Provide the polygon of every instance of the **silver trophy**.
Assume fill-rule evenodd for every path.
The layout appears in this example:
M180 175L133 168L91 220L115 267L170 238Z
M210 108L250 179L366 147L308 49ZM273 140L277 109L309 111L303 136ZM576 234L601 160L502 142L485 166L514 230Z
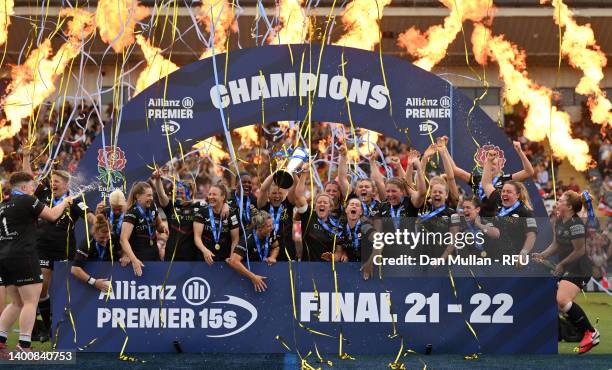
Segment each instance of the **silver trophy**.
M281 169L276 171L273 176L273 180L277 186L283 189L289 189L293 184L293 173L296 172L309 157L308 148L298 147L293 152L289 159L288 163L285 169Z

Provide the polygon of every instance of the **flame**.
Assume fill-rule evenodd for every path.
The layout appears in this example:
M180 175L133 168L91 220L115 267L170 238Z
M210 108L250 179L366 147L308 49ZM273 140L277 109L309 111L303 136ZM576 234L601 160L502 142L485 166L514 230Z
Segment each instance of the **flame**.
M578 25L574 19L572 11L560 0L553 0L552 4L555 9L553 15L555 23L565 28L561 46L561 53L568 58L570 65L581 70L584 74L576 87L576 92L582 95L589 95L588 105L591 111L593 122L606 126L612 124L612 104L606 97L599 85L604 76L603 69L607 63L605 55L597 44L590 24ZM551 1L549 0L541 0L542 5Z
M241 139L241 148L248 149L252 148L259 143L259 138L255 124L249 126L241 127L233 130L233 132L239 135Z
M268 40L269 44L298 44L304 42L309 29L309 23L303 8L302 7L304 0L280 0L279 7L280 28L275 33L271 34Z
M223 150L224 144L217 139L218 138L213 136L201 141L194 144L193 148L199 150L200 157L204 157L208 156L214 163L222 162L220 161L230 158L229 154Z
M121 52L125 47L133 44L135 40L134 31L136 24L150 15L149 9L139 4L138 0L99 0L95 16L96 24L99 30L99 35L104 42L110 45L116 53Z
M569 115L551 106L552 90L539 86L529 79L526 70L525 53L501 36L493 37L490 30L481 24L475 24L472 40L475 58L479 64L485 65L489 58L498 64L500 77L504 84L504 92L506 100L513 105L521 103L528 109L525 125L525 137L533 141L543 141L547 136L554 154L561 159L568 158L569 162L579 171L583 171L587 169L591 161L588 145L584 140L571 138L571 124Z
M81 53L82 39L91 35L95 29L93 25L93 15L85 11L77 10L67 10L60 12L60 16L69 16L73 18L68 24L66 32L68 36L68 42L64 43L52 58L52 48L50 39L44 40L37 49L33 50L23 64L12 68L11 75L11 81L7 88L8 93L4 101L4 112L7 119L0 122L0 140L12 137L21 131L22 119L30 117L37 108L56 90L55 85L57 78L63 74L65 69L70 62ZM4 153L0 153L1 158Z
M8 28L10 24L10 18L14 13L14 0L1 0L0 9L0 45L2 45L7 41L8 35Z
M214 36L213 38L215 54L223 53L226 52L226 44L228 36L228 29L234 25L234 13L233 9L234 5L233 0L231 6L228 0L202 0L202 5L200 6L198 18L204 24L206 29L209 33L213 31L214 27ZM212 56L213 50L212 47L205 50L199 58L202 59Z
M398 46L407 50L407 52L418 59L414 63L416 66L429 71L445 57L448 48L461 30L462 24L465 20L470 20L475 22L479 22L489 15L493 9L492 4L492 0L439 0L450 10L450 14L444 19L444 24L431 26L424 34L413 26L399 36L397 42Z
M383 10L385 6L390 4L392 0L353 0L343 11L341 15L342 22L346 33L334 44L337 45L359 48L369 50L373 50L380 40L380 31L379 22L383 15Z
M161 53L161 49L154 47L141 35L136 35L136 42L141 48L148 64L140 74L137 80L134 96L138 94L152 84L178 69L178 66L169 60L163 57Z

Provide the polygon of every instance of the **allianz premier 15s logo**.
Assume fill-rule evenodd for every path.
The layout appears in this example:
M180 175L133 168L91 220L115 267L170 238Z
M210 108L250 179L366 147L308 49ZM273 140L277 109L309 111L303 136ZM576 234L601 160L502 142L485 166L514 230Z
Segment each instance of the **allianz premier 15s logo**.
M420 120L418 127L418 131L420 135L429 135L435 132L440 127L436 120L443 119L449 119L451 116L451 99L447 96L443 96L439 98L420 98L414 97L406 98L405 107L406 105L405 114L406 118Z
M98 307L97 312L97 327L149 328L188 329L196 328L209 330L208 337L217 338L233 336L245 330L253 324L258 316L257 309L249 302L236 296L224 295L224 299L209 302L211 291L209 283L201 277L192 277L183 283L179 291L176 285L140 285L133 281L114 281L113 291L108 294L109 305L124 300L137 307ZM165 302L161 306L157 304L150 307L138 307L139 303L148 301ZM179 293L185 302L193 307L175 307ZM107 301L107 294L102 291L97 298L101 301Z

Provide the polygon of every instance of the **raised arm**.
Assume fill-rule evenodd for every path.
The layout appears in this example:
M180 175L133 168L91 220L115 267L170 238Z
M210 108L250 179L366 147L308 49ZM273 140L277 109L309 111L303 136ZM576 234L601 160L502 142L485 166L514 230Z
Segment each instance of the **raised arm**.
M438 149L441 156L444 169L446 176L449 189L449 194L451 203L456 204L459 200L459 191L455 179L452 162L450 155L446 147L445 142L438 140Z
M523 166L522 170L512 174L512 180L520 181L524 181L529 178L533 177L535 171L534 170L532 165L522 149L520 142L514 140L513 146L519 157Z
M161 178L161 171L157 168L153 173L152 177L154 180L154 188L158 196L159 201L162 208L167 206L169 204L170 200L165 191L163 187L163 184Z
M351 192L351 188L350 183L348 180L348 166L347 149L345 145L341 144L339 149L340 155L338 167L338 178L340 190L342 195L342 199L346 199Z
M425 200L427 188L425 180L424 170L421 166L421 164L418 158L414 158L411 163L407 164L410 166L414 166L416 173L416 190L410 188L409 190L411 201L414 207L419 208L423 205Z
M32 174L31 163L30 164L31 151L27 139L23 139L21 144L22 148L22 171Z
M385 185L384 178L380 172L377 164L376 163L376 159L377 155L376 152L371 152L373 153L369 156L370 174L371 178L376 185L378 191L379 197L383 200L385 196Z
M260 209L265 206L269 199L269 191L271 186L273 182L273 176L274 174L272 173L264 180L260 187L259 194L257 198L257 208Z
M469 184L471 176L472 175L468 172L458 167L452 158L453 157L449 155L449 157L454 175L454 177L459 179L463 181L464 182ZM448 141L448 137L447 136L443 136L437 139L439 143L446 145Z
M495 190L493 183L493 164L495 160L498 160L497 153L493 151L487 151L486 156L481 182L484 192L487 197L490 197Z

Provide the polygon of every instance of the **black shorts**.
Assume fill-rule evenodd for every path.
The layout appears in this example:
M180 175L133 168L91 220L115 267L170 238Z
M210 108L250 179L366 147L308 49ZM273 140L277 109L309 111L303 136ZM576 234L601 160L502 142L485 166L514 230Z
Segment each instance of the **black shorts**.
M564 280L572 283L581 289L584 289L586 285L590 280L592 276L568 276L564 277L560 277L559 281Z
M40 267L48 269L53 270L53 262L57 261L61 261L72 260L74 257L74 253L72 247L70 250L67 258L65 249L61 250L55 250L44 248L38 248L38 252Z
M0 259L0 285L5 286L13 285L16 286L20 286L32 284L42 283L43 278L38 259L32 258L21 258L17 259Z

